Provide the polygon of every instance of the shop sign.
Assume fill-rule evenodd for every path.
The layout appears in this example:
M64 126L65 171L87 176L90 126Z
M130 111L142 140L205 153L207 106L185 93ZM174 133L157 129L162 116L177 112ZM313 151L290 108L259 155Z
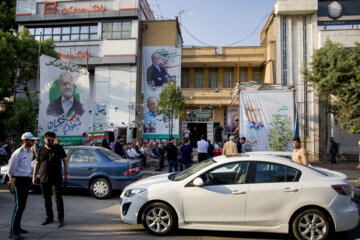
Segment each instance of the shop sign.
M57 4L57 2L45 2L44 5L44 15L51 14L56 14Z
M213 109L211 108L190 108L192 109L187 109L187 121L209 121L211 118L212 120L214 115L213 113Z
M61 10L61 14L64 15L70 14L73 13L86 13L97 12L101 12L103 15L106 10L106 7L101 4L100 6L95 4L90 9L88 8L75 8L72 6L71 6L68 8L64 8Z
M82 52L84 51L78 51L75 55L71 54L59 54L60 59L64 59L77 58L89 58L91 57L90 53L87 52L89 51Z

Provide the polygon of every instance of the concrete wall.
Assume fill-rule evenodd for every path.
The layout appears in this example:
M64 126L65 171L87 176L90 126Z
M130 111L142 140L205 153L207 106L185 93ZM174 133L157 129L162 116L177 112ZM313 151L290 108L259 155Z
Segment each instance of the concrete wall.
M347 47L353 47L355 46L355 42L359 42L360 44L360 29L346 29L340 30L342 29L339 29L335 30L322 30L318 32L318 44L319 48L323 46L328 38L331 41L340 43Z

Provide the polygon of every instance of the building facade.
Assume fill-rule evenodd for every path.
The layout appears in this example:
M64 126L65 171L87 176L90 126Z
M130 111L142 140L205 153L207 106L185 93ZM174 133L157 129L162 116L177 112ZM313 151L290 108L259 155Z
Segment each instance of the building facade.
M136 111L140 85L139 78L141 74L139 66L141 47L141 21L154 20L152 13L146 0L123 0L75 1L61 0L55 1L33 0L17 0L16 15L16 20L19 24L19 31L26 27L35 39L43 41L49 39L53 40L60 59L87 67L90 73L90 101L89 114L92 120L89 124L89 131L109 131L111 142L120 134L127 137L129 142L135 135L134 131L138 117ZM105 115L97 117L100 112Z
M360 40L360 29L342 29L332 30L325 27L321 30L319 26L326 26L348 24L355 24L359 19L360 8L358 1L349 0L345 1L301 0L278 0L275 5L261 32L261 45L268 47L269 52L273 52L275 57L274 66L274 74L273 83L293 87L295 94L295 100L298 117L300 133L304 146L309 153L310 160L326 160L326 156L328 149L329 137L333 136L337 142L341 145L340 152L343 156L355 154L359 151L356 145L359 135L354 135L344 134L335 123L333 117L327 112L325 104L307 84L302 73L304 66L309 66L314 50L322 47L327 39L344 44L345 46L353 47L355 42Z
M255 84L272 83L272 64L271 57L266 46L252 46L250 47L225 47L221 48L213 47L187 47L182 49L181 84L182 92L185 98L187 109L186 114L181 120L181 138L185 130L189 127L190 131L194 131L195 126L198 135L205 135L209 141L213 141L214 135L214 123L219 123L224 129L226 136L236 128L235 120L239 118L239 96L235 97L239 81L243 85L250 83L251 85Z

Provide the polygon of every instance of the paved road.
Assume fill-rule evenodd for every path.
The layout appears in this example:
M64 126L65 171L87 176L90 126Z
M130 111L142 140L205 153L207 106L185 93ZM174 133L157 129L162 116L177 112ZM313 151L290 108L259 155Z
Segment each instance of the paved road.
M91 197L87 191L67 191L64 196L65 206L65 226L59 230L57 227L57 222L46 226L39 225L45 218L45 212L41 195L38 191L30 192L26 209L23 216L22 227L30 231L30 233L25 235L27 239L73 239L79 240L84 239L89 240L94 239L161 239L154 236L148 235L141 226L133 226L122 223L119 216L119 193L115 193L110 199L104 200L97 200ZM176 236L163 237L161 240L174 239L212 239L216 240L231 239L262 239L266 240L275 239L290 239L289 235L228 232L198 231L192 231L184 230L178 232ZM0 240L8 239L9 225L13 207L13 197L4 186L0 186ZM360 227L354 230L334 235L333 239L342 239L346 240L355 239L360 239Z

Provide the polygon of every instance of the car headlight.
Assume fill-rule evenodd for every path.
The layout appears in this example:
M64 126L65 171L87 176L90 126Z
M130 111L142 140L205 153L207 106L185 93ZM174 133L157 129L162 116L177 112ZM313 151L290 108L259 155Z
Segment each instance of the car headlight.
M141 193L147 190L145 189L128 189L130 190L126 190L124 194L125 197L132 197Z

